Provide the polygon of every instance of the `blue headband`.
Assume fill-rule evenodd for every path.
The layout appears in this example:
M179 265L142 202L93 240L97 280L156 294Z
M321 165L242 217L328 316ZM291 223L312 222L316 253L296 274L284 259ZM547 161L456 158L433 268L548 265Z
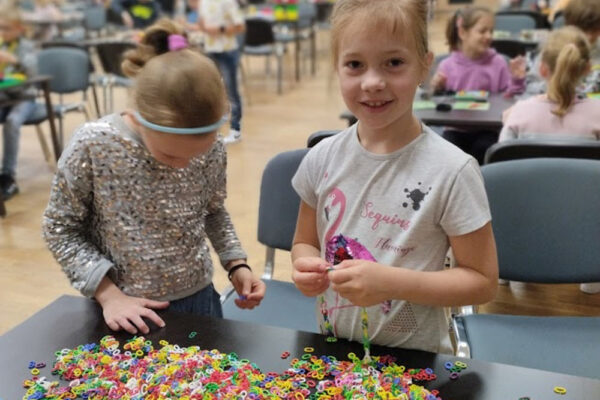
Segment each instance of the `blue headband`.
M216 122L210 125L200 127L190 128L178 128L159 125L153 123L148 121L141 116L138 111L135 111L134 114L137 120L144 126L150 129L157 131L166 133L186 135L189 134L200 134L207 133L215 131L228 120L228 116L226 115Z

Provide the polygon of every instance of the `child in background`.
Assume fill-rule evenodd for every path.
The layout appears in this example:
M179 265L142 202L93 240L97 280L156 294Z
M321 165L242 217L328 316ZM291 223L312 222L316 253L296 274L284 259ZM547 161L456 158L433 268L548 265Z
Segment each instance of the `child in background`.
M149 329L142 316L160 326L165 324L154 310L169 307L177 311L216 316L222 315L219 297L212 284L213 269L207 239L211 242L240 297L236 302L240 308L252 308L260 303L265 291L265 284L253 275L224 204L226 193L226 154L222 140L217 138L217 129L226 120L223 116L227 110L225 92L218 70L208 58L188 48L182 27L169 20L163 20L146 30L138 48L126 53L122 68L129 77L135 78L131 110L109 116L79 128L61 157L43 222L43 232L49 247L76 289L98 301L103 309L105 321L111 329L147 333Z
M578 93L584 95L588 93L600 91L600 39L600 7L598 7L598 0L571 0L564 10L564 16L566 25L571 26L575 26L584 32L591 46L590 57L591 69L577 88ZM539 74L541 61L541 51L536 57L533 63L533 66L527 75L527 93L533 95L546 93L547 90L546 79Z
M0 188L3 198L6 200L17 194L19 190L15 179L21 127L35 111L35 102L36 90L33 86L26 89L20 88L0 92L0 100L13 102L10 106L0 107L0 121L3 125L3 146L2 169L0 173ZM15 73L21 73L31 77L35 75L37 67L37 59L32 42L24 38L24 29L19 12L14 7L0 8L0 75L5 76Z
M499 54L491 47L494 24L494 17L490 9L479 7L473 7L457 11L447 24L446 35L451 53L446 59L442 60L429 85L436 91L485 90L493 93L506 92L510 94L522 92L525 87L526 62L524 57L520 56L507 63L505 57ZM447 129L443 131L443 137L473 156L482 164L486 150L497 141L499 131L479 130L473 132L465 130Z
M579 99L576 95L576 88L580 81L590 71L590 47L585 35L577 27L567 26L558 30L552 31L543 48L541 55L540 74L547 82L548 90L546 94L531 97L525 100L519 101L505 114L506 119L499 140L536 137L586 139L600 140L600 100L587 98Z
M457 91L462 90L484 90L494 93L504 92L515 93L521 92L525 86L525 79L526 65L524 57L520 56L507 63L505 57L497 53L491 46L494 27L494 15L489 9L481 7L470 7L456 12L449 20L446 29L446 38L451 51L450 56L441 62L432 80L431 85L435 90Z
M158 20L162 12L160 5L157 0L115 0L110 4L113 11L121 16L123 24L130 29L144 29L148 27Z
M576 87L584 76L588 74L590 67L590 47L585 35L576 27L568 26L552 32L544 46L541 54L540 75L548 81L548 92L516 103L505 115L506 119L498 141L513 139L543 137L547 138L600 140L600 100L587 98L579 99L576 95ZM590 294L600 293L600 283L583 283L580 287L581 291Z
M292 252L294 283L307 296L324 295L316 310L321 329L351 340L362 340L361 306L367 306L369 337L374 344L452 353L444 307L488 302L494 297L497 285L497 259L488 203L479 168L475 160L422 124L413 114L412 105L417 86L427 75L433 57L427 47L426 2L418 0L337 0L332 15L332 54L344 101L359 121L339 134L324 140L306 155L291 183L302 198ZM337 264L330 272L327 260L331 256L328 244L340 235L357 240L377 261L347 260ZM457 267L444 270L445 257L451 246ZM370 20L367 26L360 21Z

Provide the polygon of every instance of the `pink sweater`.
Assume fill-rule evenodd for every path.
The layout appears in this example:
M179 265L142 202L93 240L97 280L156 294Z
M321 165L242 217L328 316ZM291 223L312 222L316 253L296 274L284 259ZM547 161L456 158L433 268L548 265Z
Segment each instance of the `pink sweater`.
M523 92L525 87L525 79L519 79L512 77L506 60L502 55L498 54L495 50L490 48L483 57L476 60L472 60L459 51L452 52L449 57L440 62L438 70L447 77L445 89L454 91L465 90L486 90L492 93L497 93L507 91L511 93Z
M545 95L539 95L517 102L512 108L499 137L499 141L511 139L541 137L563 139L567 138L600 140L600 99L576 99L566 115L561 118L551 112L557 107L555 103L547 99Z

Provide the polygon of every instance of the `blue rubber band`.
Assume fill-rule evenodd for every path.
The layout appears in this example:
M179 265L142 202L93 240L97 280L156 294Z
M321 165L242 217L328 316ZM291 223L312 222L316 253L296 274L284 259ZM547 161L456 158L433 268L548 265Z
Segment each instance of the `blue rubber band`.
M153 123L148 121L141 116L138 111L134 111L134 115L139 122L144 126L150 129L161 132L166 133L186 135L189 134L200 134L214 132L228 120L228 115L223 116L220 120L213 124L205 126L193 128L178 128L159 125Z

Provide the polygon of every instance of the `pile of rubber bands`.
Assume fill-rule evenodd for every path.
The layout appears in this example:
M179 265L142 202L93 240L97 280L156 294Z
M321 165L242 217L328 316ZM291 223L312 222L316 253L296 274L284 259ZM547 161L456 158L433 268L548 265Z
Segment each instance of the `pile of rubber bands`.
M290 367L282 373L263 373L257 365L246 359L240 359L236 353L222 353L217 350L204 350L197 346L183 347L160 340L160 349L155 349L152 342L142 337L136 337L126 342L121 352L118 341L113 336L105 336L100 342L81 345L76 348L57 351L52 373L68 383L61 383L37 375L23 383L27 391L22 399L85 399L89 400L112 399L132 400L201 399L364 399L440 400L437 390L430 391L413 382L435 380L436 376L431 369L408 369L396 363L396 358L389 356L371 356L370 364L365 364L353 353L348 353L348 360L338 360L332 356L317 356L308 352L290 361Z

